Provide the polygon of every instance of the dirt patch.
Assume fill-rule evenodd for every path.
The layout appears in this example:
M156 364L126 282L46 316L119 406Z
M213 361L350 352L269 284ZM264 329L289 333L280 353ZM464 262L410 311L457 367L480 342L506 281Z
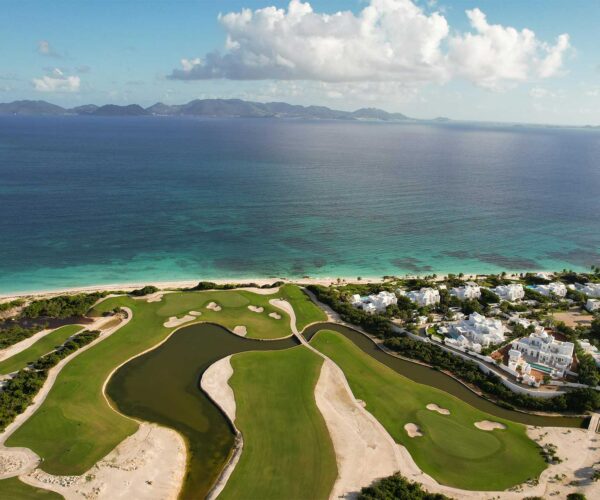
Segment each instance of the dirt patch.
M589 326L594 318L591 314L583 313L581 311L573 310L568 310L570 311L557 312L552 315L555 320L564 322L568 327L574 328L578 326Z
M426 408L431 411L435 411L443 415L450 415L450 411L447 409L441 407L434 403L429 403L431 404L426 405Z

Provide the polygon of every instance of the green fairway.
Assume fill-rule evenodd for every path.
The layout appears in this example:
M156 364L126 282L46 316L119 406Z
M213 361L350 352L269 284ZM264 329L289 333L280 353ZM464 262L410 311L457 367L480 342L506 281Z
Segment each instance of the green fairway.
M258 338L273 338L289 336L289 315L267 304L270 296L263 296L244 291L211 291L166 294L160 302L148 302L124 296L106 299L94 308L95 315L123 306L133 309L133 319L106 339L73 359L64 367L43 404L7 441L7 446L22 446L30 448L44 459L41 467L47 472L60 475L82 474L124 439L136 431L139 424L111 410L102 393L103 384L114 369L131 357L158 344L175 328L164 328L163 323L171 316L181 317L195 310L203 314L193 321L207 321L217 323L231 329L238 325L247 326L249 335ZM221 305L223 310L216 312L205 308L211 301ZM249 311L248 304L265 308L262 313ZM282 317L278 320L269 317L267 313L276 311Z
M537 445L526 436L524 426L483 413L458 399L440 390L416 383L402 376L366 354L352 342L339 333L325 330L317 333L310 343L336 362L344 372L356 398L365 401L367 410L379 420L397 442L405 446L421 469L441 483L460 488L475 490L502 490L532 478L537 478L546 467ZM506 425L506 430L483 431L476 428L473 423L487 419ZM423 437L409 438L404 428L406 423L413 423L419 426ZM450 415L443 415L425 408L431 402L450 411Z
M57 493L50 491L34 487L22 482L16 477L0 480L0 498L8 500L56 500L64 498Z
M233 290L231 291L217 291L174 293L164 295L156 314L166 317L165 321L170 316L180 316L191 311L197 311L202 313L198 320L217 323L231 330L238 326L245 326L247 330L247 338L274 339L291 335L289 315L281 310L269 304L269 300L277 297L277 295L261 295L243 290ZM212 301L222 308L219 312L206 308ZM262 312L251 311L247 306L262 307ZM270 316L272 312L280 316L280 320Z
M57 329L43 337L26 349L0 362L0 374L8 374L19 370L61 345L70 337L84 328L80 325L67 325Z
M302 331L308 324L327 320L327 316L323 310L313 303L307 295L297 285L287 284L281 287L277 296L289 302L293 307L296 317L296 322L298 331Z
M235 393L237 408L236 425L243 435L244 444L241 457L219 499L235 499L248 498L265 500L294 499L327 499L337 476L336 460L332 444L325 422L317 408L314 396L314 388L318 379L323 360L305 347L296 347L288 350L274 352L250 352L234 355L232 361L234 373L229 382Z

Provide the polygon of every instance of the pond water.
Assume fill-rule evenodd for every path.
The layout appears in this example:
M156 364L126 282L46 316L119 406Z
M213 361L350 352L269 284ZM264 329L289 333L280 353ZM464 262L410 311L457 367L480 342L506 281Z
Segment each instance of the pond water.
M297 341L292 338L275 341L263 341L247 339L234 335L222 327L212 324L197 324L179 330L157 348L129 362L116 371L106 387L107 394L122 413L143 420L157 423L178 431L186 440L188 448L188 467L180 499L204 498L224 466L233 447L234 435L227 419L199 387L201 375L214 362L231 354L252 350L277 350L297 346Z

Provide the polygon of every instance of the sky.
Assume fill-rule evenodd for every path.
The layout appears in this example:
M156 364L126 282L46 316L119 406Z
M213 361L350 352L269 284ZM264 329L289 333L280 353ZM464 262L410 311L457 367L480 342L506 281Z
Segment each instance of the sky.
M21 99L41 99L62 105L139 103L145 107L156 102L175 104L198 98L227 98L323 105L349 111L362 107L376 107L418 118L450 117L454 119L575 125L600 125L600 2L596 0L316 0L30 0L2 0L0 19L0 103Z

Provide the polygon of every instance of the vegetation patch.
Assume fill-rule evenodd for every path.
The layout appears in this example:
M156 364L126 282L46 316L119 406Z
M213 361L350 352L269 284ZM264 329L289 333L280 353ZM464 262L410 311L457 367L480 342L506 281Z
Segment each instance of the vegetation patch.
M398 473L394 475L377 481L369 487L362 488L357 500L392 500L396 499L409 500L450 500L450 498L442 494L429 493L419 484L408 480Z
M7 374L15 372L25 367L29 364L35 362L38 358L62 345L67 339L82 329L81 325L66 325L51 332L43 337L26 349L0 362L0 374Z
M342 335L331 331L321 331L310 341L314 346L328 356L342 368L356 398L364 400L367 409L380 421L395 440L406 447L419 467L441 483L460 488L476 490L502 490L538 476L546 467L538 446L526 436L525 427L519 424L494 418L506 426L506 430L498 430L492 433L476 429L474 423L491 417L444 392L409 380L369 356ZM409 422L417 425L424 436L411 440L403 426ZM432 401L451 412L448 416L425 409Z
M234 355L231 360L234 372L229 382L235 393L237 408L236 425L243 435L244 445L240 459L219 498L226 499L253 498L267 499L299 498L328 499L337 475L336 460L332 443L325 422L316 405L314 391L323 361L319 356L303 346L276 352L251 352Z

